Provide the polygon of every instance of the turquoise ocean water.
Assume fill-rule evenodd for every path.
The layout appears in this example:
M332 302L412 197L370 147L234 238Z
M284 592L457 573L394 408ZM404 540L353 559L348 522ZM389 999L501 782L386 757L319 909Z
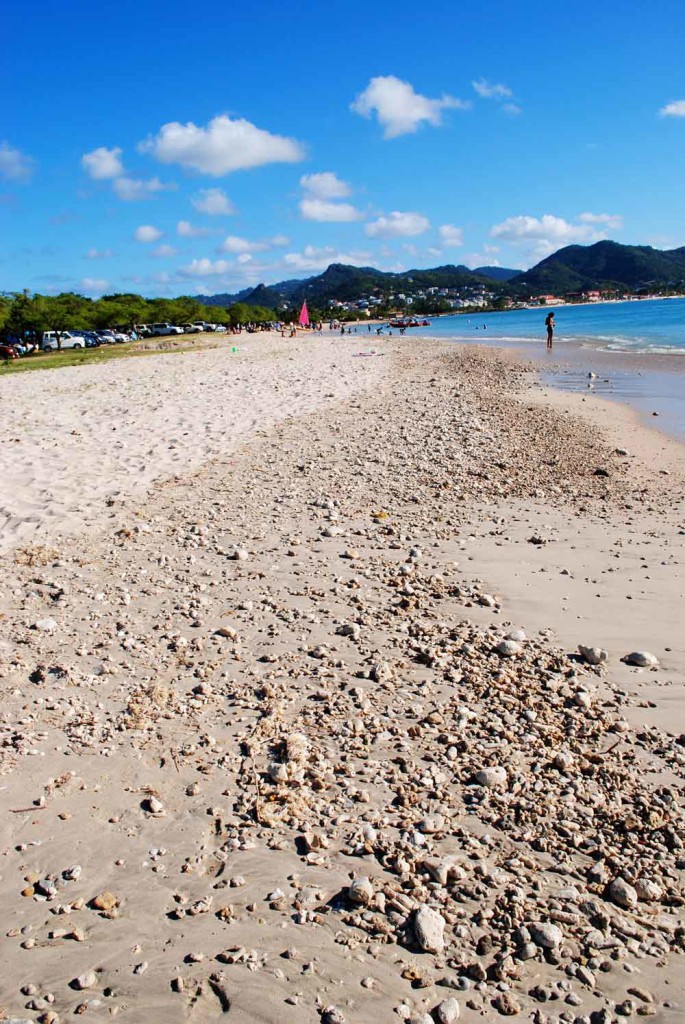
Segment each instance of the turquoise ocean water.
M544 343L546 335L544 320L550 308L554 308L556 324L555 346L570 342L608 351L641 354L660 353L685 355L685 299L667 299L551 307L482 314L464 314L433 318L430 327L410 329L412 336L419 334L469 341L489 340L508 343Z
M515 348L539 363L543 382L561 389L587 394L591 388L594 395L630 404L650 426L655 426L681 441L685 441L685 357L685 298L555 307L556 329L552 353L546 351L545 307L500 313L464 314L433 318L429 327L412 329L407 334L440 338L447 340Z

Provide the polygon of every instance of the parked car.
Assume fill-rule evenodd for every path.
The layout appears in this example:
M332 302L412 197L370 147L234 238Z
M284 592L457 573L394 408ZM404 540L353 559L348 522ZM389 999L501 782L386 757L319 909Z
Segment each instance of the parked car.
M196 321L191 326L199 332L206 332L211 329L211 325L201 321Z
M58 332L52 331L43 332L41 347L44 352L56 350L61 347L61 349L78 349L85 348L85 339L82 333L78 333L71 331L67 331L59 332L60 343L58 346Z
M215 324L217 325L213 325L213 331L217 333L225 333L227 330L226 326L221 324Z
M96 337L98 338L101 344L115 344L116 340L114 333L108 330L99 330L94 332Z
M5 360L12 360L18 358L18 354L13 346L2 344L4 345L0 345L0 359Z
M182 327L184 333L200 333L205 330L204 326L197 324L183 324Z
M135 325L134 330L139 338L149 338L151 335L151 325L145 324Z
M89 348L99 347L101 344L101 340L96 332L84 332L85 346Z
M155 323L149 326L151 335L152 336L176 335L184 333L183 332L182 328L166 323Z

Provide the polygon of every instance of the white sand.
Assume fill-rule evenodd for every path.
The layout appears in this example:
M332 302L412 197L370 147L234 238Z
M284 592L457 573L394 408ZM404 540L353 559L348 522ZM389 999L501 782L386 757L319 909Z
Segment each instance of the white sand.
M5 441L0 448L0 550L39 539L43 541L99 524L106 513L106 498L144 492L154 481L187 473L213 458L226 455L250 437L282 420L314 411L332 400L340 400L378 385L385 371L387 359L354 356L372 348L364 336L345 338L328 334L286 339L275 333L232 337L218 349L124 359L97 365L16 374L0 380L0 433Z

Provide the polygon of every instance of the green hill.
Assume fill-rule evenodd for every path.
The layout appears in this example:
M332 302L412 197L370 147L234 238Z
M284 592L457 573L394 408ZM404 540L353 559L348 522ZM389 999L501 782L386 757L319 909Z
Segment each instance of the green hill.
M641 289L680 289L685 287L685 247L663 251L647 246L624 245L611 241L601 241L589 246L573 245L565 247L545 259L529 270L511 279L509 283L518 292L537 294L548 292L556 294L591 289L617 288L635 291Z

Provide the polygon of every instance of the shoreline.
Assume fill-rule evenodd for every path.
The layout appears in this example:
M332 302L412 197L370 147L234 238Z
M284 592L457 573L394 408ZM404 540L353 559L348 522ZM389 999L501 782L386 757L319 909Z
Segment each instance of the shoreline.
M513 352L394 338L373 342L380 358L359 358L359 338L329 346L325 335L289 349L266 339L244 355L250 388L231 391L230 355L151 356L158 409L136 400L138 383L126 375L108 380L111 408L124 396L132 411L127 462L81 461L119 489L87 528L1 554L0 639L2 898L5 914L0 1002L12 1018L55 1012L60 1020L98 1005L126 1020L212 1022L235 1016L237 1024L368 1024L369 1019L405 1021L531 1019L542 999L575 1016L651 1009L666 1024L685 1006L681 790L685 723L685 648L679 627L685 554L680 446L641 428L630 411L545 390ZM168 423L171 415L188 430L173 471L136 494L132 469L154 416ZM199 442L198 398L229 404L244 427L215 454ZM95 381L41 380L47 416L70 394L73 415L90 410ZM608 661L594 668L578 657L577 644L608 648ZM654 652L660 663L642 670L620 660L636 648ZM208 393L195 388L215 364L221 372ZM270 421L253 418L256 400L272 411ZM631 457L615 452L630 430ZM97 486L81 502L102 501Z

